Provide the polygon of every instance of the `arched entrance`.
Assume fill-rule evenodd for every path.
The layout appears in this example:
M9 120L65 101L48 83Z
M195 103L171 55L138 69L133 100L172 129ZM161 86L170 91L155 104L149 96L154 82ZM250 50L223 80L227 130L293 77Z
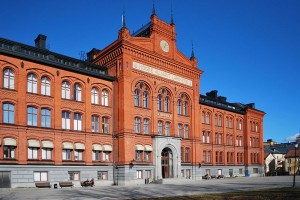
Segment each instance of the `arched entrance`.
M173 155L172 151L168 148L164 148L161 153L161 160L162 174L162 178L172 178L173 176Z

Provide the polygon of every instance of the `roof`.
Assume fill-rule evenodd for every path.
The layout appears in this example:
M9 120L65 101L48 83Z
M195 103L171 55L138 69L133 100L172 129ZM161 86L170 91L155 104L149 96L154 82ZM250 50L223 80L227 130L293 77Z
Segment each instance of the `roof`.
M150 37L150 28L151 22L149 22L145 25L144 25L139 29L133 33L132 32L132 36L137 37Z
M6 39L0 37L0 54L2 54L14 57L47 65L55 67L66 70L71 71L95 77L109 81L114 81L116 77L108 76L108 72L106 67L94 64L84 61L73 58L63 55L55 53L43 48L39 48L27 45Z
M289 150L291 150L295 148L295 146L294 148L295 143L282 143L280 144L275 144L267 146L264 147L264 151L271 152L269 153L276 154L287 154Z
M291 150L289 150L287 154L286 153L285 158L294 158L295 156L295 149ZM296 152L296 157L300 157L300 149L297 149Z

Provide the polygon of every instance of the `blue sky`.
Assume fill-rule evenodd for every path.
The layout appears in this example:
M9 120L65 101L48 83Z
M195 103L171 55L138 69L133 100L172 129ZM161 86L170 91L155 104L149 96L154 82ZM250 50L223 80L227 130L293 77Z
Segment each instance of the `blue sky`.
M300 130L300 0L294 0L189 0L155 0L155 6L158 17L170 23L171 4L173 4L174 21L176 25L177 41L177 46L180 51L189 57L191 53L191 44L194 43L195 55L198 59L200 69L204 71L201 81L201 94L217 89L220 96L226 96L229 102L255 103L257 109L265 111L264 126L264 140L271 139L282 143L292 139ZM152 0L81 0L47 1L29 0L9 1L1 1L0 24L0 37L31 45L39 33L47 35L47 47L52 51L73 57L79 58L79 52L83 51L87 52L94 47L101 49L115 40L121 25L121 18L123 7L125 8L126 24L131 32L136 30L149 21L152 9Z

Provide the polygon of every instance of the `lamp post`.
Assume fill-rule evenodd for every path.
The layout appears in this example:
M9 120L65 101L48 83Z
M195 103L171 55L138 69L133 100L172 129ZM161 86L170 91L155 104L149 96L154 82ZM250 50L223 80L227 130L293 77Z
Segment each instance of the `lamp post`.
M295 147L295 158L294 156L295 160L294 170L293 183L293 187L295 187L295 183L296 171L296 166L297 168L296 161L296 152L298 145L296 142Z

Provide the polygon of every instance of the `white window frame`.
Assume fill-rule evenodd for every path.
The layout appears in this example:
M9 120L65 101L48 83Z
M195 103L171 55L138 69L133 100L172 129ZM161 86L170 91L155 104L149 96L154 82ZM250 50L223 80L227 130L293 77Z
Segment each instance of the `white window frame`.
M51 94L51 82L49 78L45 76L43 78L42 76L41 83L41 94L43 95L50 96Z
M7 89L14 89L14 77L15 75L13 70L9 68L6 68L3 73L3 87Z

